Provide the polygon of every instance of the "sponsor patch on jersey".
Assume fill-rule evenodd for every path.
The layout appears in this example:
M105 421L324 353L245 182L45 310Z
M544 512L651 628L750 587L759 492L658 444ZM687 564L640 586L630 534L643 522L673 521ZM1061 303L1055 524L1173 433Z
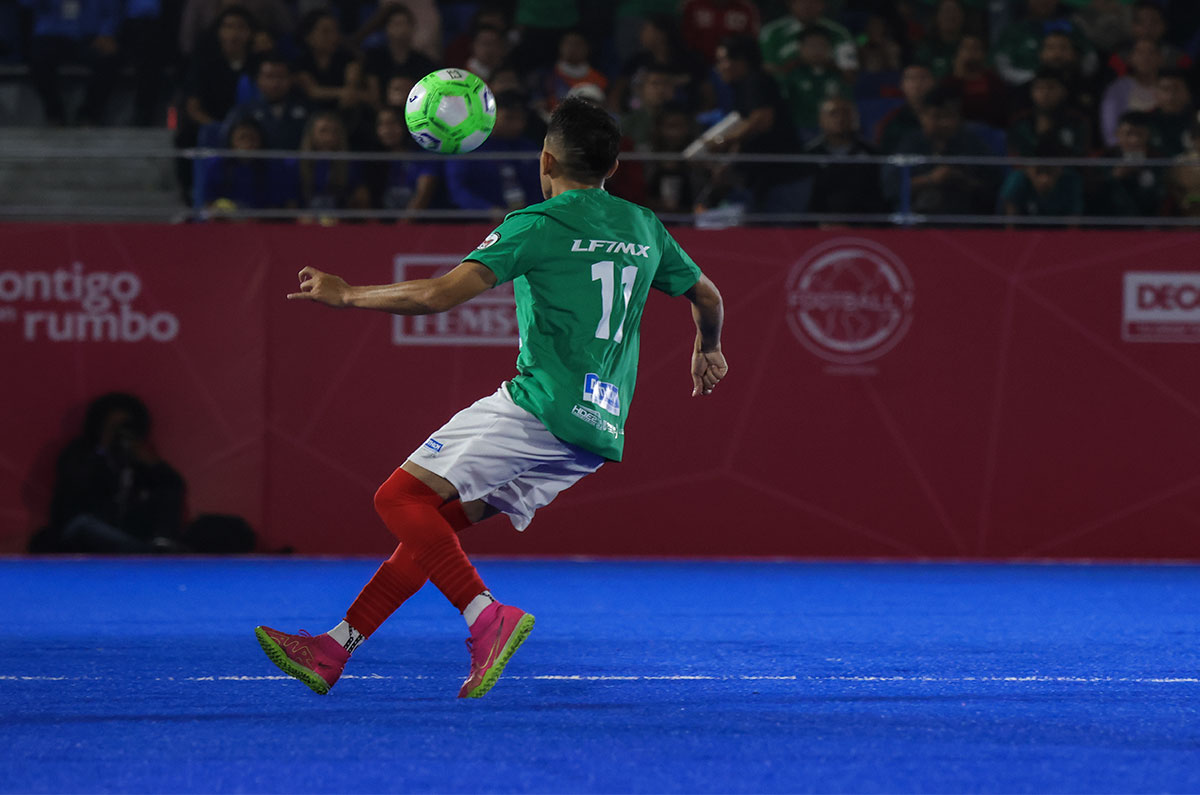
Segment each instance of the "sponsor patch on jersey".
M498 232L491 232L476 248L479 250L487 249L499 241L501 236Z
M583 392L583 399L598 406L611 414L619 416L621 411L620 404L619 390L616 385L601 381L598 375L594 373L588 373L585 377Z
M602 431L616 437L620 437L620 431L616 425L605 419L598 412L576 403L572 410L572 415L577 418Z
M443 448L443 444L439 442L434 438L430 438L422 445L436 454L440 452Z

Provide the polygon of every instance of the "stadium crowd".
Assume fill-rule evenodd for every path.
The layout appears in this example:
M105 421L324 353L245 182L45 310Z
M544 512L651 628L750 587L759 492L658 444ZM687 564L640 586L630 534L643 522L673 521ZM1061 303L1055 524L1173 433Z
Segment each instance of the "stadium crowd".
M369 161L311 158L276 160L230 157L180 163L184 199L213 207L328 209L468 209L496 215L541 199L534 160L547 114L568 94L600 102L621 120L627 151L677 154L734 110L741 117L707 136L704 151L843 156L834 162L734 163L697 159L625 162L609 190L664 213L692 213L728 206L783 213L956 213L1061 216L1200 216L1200 133L1195 100L1200 83L1200 4L1194 0L1011 0L554 0L438 2L427 0L20 0L20 34L1 45L26 62L49 124L102 124L117 74L132 75L137 124L171 124L177 145L312 152L403 152L417 149L404 127L403 104L414 82L437 67L464 67L488 81L498 101L496 129L480 151L514 153L512 160ZM1121 158L1117 167L922 165L907 169L843 159L874 154ZM69 114L58 83L58 67L70 61L90 68L82 105ZM1168 167L1146 165L1146 158L1172 158Z

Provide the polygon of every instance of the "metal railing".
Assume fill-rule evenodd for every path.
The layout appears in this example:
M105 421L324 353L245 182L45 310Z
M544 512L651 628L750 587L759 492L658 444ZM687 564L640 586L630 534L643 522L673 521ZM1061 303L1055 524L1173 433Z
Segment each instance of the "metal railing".
M944 165L1008 170L1030 166L1083 170L1128 167L1166 172L1179 166L1200 171L1200 160L1099 158L1091 157L1044 158L987 156L740 154L706 154L690 159L671 153L624 152L619 158L626 162L652 163L683 162L702 168L723 165L777 164L795 166L872 165L894 172L900 188L894 211L879 213L762 212L722 206L705 212L659 213L665 223L704 226L845 224L910 227L955 225L978 226L1020 226L1199 228L1200 217L1157 215L1013 215L975 212L930 214L914 211L912 179L915 169ZM103 205L35 206L0 197L0 220L41 219L104 220L119 217L125 220L200 222L215 220L290 220L312 216L333 220L487 221L496 219L495 211L452 209L405 210L401 209L216 209L204 206L204 161L220 157L240 159L354 161L364 163L403 161L447 162L447 156L417 151L401 153L351 152L246 151L209 148L159 148L114 155L111 150L65 152L56 148L31 146L0 149L0 161L191 160L193 179L191 206L124 207ZM452 156L457 159L480 161L537 160L536 152L475 152Z

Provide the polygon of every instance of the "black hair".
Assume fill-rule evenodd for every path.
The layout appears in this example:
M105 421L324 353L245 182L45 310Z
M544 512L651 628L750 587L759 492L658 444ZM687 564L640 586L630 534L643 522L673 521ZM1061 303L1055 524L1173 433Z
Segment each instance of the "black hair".
M515 90L505 90L495 95L495 101L497 109L526 110L528 100L526 96L523 92Z
M1162 19L1164 16L1163 9L1160 4L1151 0L1140 0L1133 4L1133 10L1150 9L1157 13Z
M265 144L266 137L262 126L250 113L241 113L234 117L228 127L226 135L226 145L232 149L233 132L240 127L248 127L254 129L259 136L260 144Z
M387 10L382 17L380 29L385 29L392 18L398 14L404 15L412 24L416 25L416 20L412 11L405 5L401 3L396 3L389 6Z
M950 108L957 109L961 104L961 96L960 92L950 85L943 84L935 87L926 95L924 103L927 108Z
M560 153L559 161L567 177L573 180L590 184L602 181L616 162L620 145L621 133L617 123L604 108L580 97L566 97L554 110L548 124L546 138L556 146Z
M1034 74L1033 81L1044 80L1053 80L1059 82L1066 88L1069 84L1068 78L1061 69L1049 67L1040 67Z
M1043 135L1038 138L1033 152L1033 156L1039 158L1061 158L1069 156L1070 152L1052 135Z
M1118 124L1128 124L1149 129L1152 125L1153 118L1150 113L1143 111L1131 111L1124 111L1118 118Z
M127 429L136 439L144 439L148 437L151 423L149 412L144 402L132 394L116 392L111 392L92 400L87 409L84 422L83 438L86 443L94 447L99 441L107 419L114 411L122 411L129 415Z
M297 28L300 40L304 40L310 35L320 21L325 18L331 18L336 24L338 20L337 16L330 10L322 7L313 9L306 13L300 22Z
M730 59L743 61L753 70L760 68L762 63L762 54L757 40L750 36L742 35L725 36L720 42L720 46L725 48L727 54Z
M219 29L224 20L234 16L242 18L253 31L258 29L259 25L256 16L246 8L240 5L231 5L222 9L213 22L211 26L211 30L215 31Z
M259 55L257 58L256 74L265 64L274 64L283 65L290 73L292 70L291 61L277 50L273 49Z
M797 37L797 40L802 43L808 39L817 36L824 38L828 43L833 44L834 40L832 33L820 25L809 25L804 28Z

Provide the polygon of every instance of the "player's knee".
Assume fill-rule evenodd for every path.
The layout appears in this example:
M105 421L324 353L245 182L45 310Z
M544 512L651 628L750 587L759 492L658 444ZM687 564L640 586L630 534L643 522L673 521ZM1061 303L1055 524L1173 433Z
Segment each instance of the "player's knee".
M401 468L397 468L392 474L378 489L374 496L374 505L377 512L382 516L400 506L415 503L428 503L435 507L440 504L441 498L431 489L415 477Z

